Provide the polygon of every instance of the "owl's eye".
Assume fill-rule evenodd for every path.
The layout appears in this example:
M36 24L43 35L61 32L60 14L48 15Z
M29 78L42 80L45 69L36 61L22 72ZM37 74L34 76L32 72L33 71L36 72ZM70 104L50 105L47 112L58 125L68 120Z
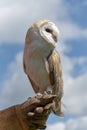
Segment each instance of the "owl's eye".
M50 33L54 32L50 29L48 28L44 29L46 30L46 32Z
M52 29L48 28L45 28L45 31L48 33L50 33L54 41L57 42L57 37L54 33Z

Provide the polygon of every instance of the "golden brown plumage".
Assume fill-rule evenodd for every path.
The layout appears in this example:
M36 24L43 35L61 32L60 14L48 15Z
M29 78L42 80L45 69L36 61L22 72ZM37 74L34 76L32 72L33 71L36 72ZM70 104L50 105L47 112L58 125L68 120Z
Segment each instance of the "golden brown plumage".
M53 109L52 109L55 114L59 116L63 116L63 114L61 111L61 99L63 95L63 86L62 69L61 64L60 57L58 53L55 49L55 46L58 40L58 36L59 32L55 24L48 20L40 20L32 25L29 29L27 33L25 41L24 56L23 60L24 62L24 70L28 77L35 92L38 93L38 92L43 93L46 91L51 90L53 95L54 94L57 95L57 96L54 101L54 104Z

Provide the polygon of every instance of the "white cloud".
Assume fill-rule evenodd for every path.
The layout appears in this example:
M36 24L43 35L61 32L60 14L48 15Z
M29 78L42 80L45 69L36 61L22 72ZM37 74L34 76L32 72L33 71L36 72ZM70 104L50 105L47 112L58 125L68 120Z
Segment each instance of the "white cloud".
M48 125L46 130L54 130L52 129L57 130L65 130L65 124L63 123L56 123L52 125Z
M87 100L86 102L87 96L87 86L86 88L87 80L86 81L87 73L87 68L84 70L86 71L80 72L82 73L74 77L72 74L73 71L74 73L75 69L75 65L81 65L80 67L82 68L78 68L81 70L78 70L79 72L85 69L82 69L86 67L84 65L83 65L86 60L87 63L87 58L69 58L65 56L63 56L62 62L63 66L64 80L64 92L63 103L65 104L66 108L66 110L65 110L67 114L81 115L85 114L83 115L87 114Z
M56 17L60 19L61 17L62 19L64 15L67 16L66 9L63 5L61 0L46 0L48 1L38 0L39 1L32 0L31 2L27 0L17 1L12 1L8 0L7 2L4 0L2 2L1 0L0 9L1 7L0 12L0 42L23 42L24 40L26 31L29 25L33 22L39 19L53 19L55 22ZM63 7L63 11L61 10L61 6ZM62 15L58 14L61 12ZM55 13L58 12L57 14Z
M19 43L23 43L24 41L26 32L28 28L32 23L33 22L39 19L50 19L56 23L60 28L62 36L62 37L64 40L68 39L72 39L85 38L83 37L87 38L87 29L80 28L78 25L72 22L71 23L70 16L69 8L72 8L70 7L69 7L66 1L62 0L49 0L45 1L41 0L36 0L38 1L32 0L31 2L27 0L18 0L12 1L14 0L6 0L8 1L2 0L4 1L0 1L0 44L3 43L15 43L15 42Z
M87 130L87 116L83 116L85 117L75 118L77 119L72 119L72 118L67 120L64 124L64 122L57 123L51 124L53 125L48 125L47 129L45 130L54 130L52 129L57 130Z
M78 25L75 23L68 21L63 21L65 22L61 22L60 25L60 30L62 35L61 36L62 39L65 40L76 40L81 38L85 39L83 38L87 39L87 27L86 29L82 28Z
M23 102L25 99L26 101L29 96L33 96L34 94L33 90L28 80L23 71L22 64L22 53L18 53L20 54L17 54L15 61L13 62L9 65L8 74L8 79L5 79L3 83L2 82L2 87L0 97L0 109L2 109L15 104Z

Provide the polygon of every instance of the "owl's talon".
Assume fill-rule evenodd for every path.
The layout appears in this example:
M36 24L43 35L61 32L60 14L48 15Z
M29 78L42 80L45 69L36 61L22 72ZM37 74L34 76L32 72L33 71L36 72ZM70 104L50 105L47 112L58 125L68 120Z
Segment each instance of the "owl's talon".
M47 95L47 91L46 90L43 94L43 95Z
M48 90L50 91L47 91L47 94L52 94L52 90Z
M39 99L43 96L42 95L41 93L37 93L37 95L35 97Z
M37 96L42 96L42 94L41 93L37 93Z

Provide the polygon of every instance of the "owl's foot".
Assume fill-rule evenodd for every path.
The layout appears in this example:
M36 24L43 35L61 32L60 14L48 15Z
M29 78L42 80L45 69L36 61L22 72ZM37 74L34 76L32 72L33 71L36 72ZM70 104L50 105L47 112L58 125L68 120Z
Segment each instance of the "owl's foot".
M37 93L35 97L39 99L43 96L42 95L41 93Z
M50 91L47 91L47 94L52 94L52 90L48 90Z
M47 92L47 91L44 91L43 95L49 94Z
M46 91L42 94L45 95L52 94L52 90L47 90L49 91Z

